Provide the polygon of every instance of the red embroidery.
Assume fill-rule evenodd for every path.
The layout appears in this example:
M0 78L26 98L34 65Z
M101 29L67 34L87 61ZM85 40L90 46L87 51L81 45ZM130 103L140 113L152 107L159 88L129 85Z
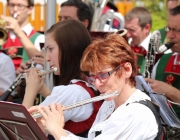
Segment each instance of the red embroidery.
M175 77L174 76L170 74L170 76L169 74L166 78L167 83L170 85L173 85L171 84L175 81Z
M134 52L140 54L146 55L147 53L145 49L143 47L139 46L133 46L131 47Z
M174 65L174 61L175 57L173 54L168 61L168 63L166 65L164 72L167 73L171 73L179 75L180 73L180 65Z
M14 47L12 47L8 49L7 54L12 57L15 56L16 56L16 55L18 51L18 49Z

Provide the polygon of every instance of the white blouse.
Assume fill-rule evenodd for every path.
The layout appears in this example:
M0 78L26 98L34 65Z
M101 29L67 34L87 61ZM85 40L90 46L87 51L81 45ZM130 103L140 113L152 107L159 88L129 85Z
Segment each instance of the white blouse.
M158 125L157 123L154 115L150 109L144 105L139 103L134 103L132 102L148 99L146 100L150 100L150 98L144 93L139 90L136 90L136 91L125 103L120 106L114 111L115 105L113 100L111 101L105 101L101 107L98 113L95 121L89 132L88 136L88 140L153 140L156 136L158 132ZM70 133L69 133L68 137L61 137L61 140L76 140L81 139ZM101 134L96 137L95 136L95 131L101 131Z
M81 101L87 99L91 98L90 94L88 93L86 89L85 90L82 86L75 84L70 84L66 86L63 85L54 87L50 95L46 97L44 101L40 104L43 105L47 106L50 104L54 104L59 102L60 103L65 106L68 105ZM64 111L64 114L65 122L69 120L71 120L75 122L83 121L89 118L93 111L93 103L89 104L72 109L73 110ZM71 83L75 83L81 80L72 79L74 80L71 80ZM82 81L85 82L88 87L90 87L95 88L91 85L87 83L88 82Z

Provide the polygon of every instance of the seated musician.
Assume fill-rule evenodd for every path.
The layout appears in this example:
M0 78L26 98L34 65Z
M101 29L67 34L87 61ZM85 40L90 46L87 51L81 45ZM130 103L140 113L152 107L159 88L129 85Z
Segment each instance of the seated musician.
M158 93L165 94L166 97L175 102L180 103L180 19L179 21L180 15L180 5L176 6L178 7L173 8L170 12L168 16L168 23L166 28L167 36L170 42L175 44L171 47L172 53L164 54L156 64L153 69L152 79L149 78L145 80L148 82L149 82L151 87L155 93ZM179 118L180 118L180 111L179 106L175 105L173 105L173 107L175 111Z
M33 106L34 100L37 94L40 93L46 99L40 104L48 106L50 104L60 102L58 103L67 104L65 105L75 102L83 100L89 98L94 97L99 94L94 87L90 84L85 81L85 75L80 69L80 60L83 53L86 48L90 43L91 39L87 29L82 23L76 20L69 19L69 20L62 21L54 25L46 32L45 36L45 40L46 60L50 63L50 67L56 67L58 70L53 74L54 82L54 87L52 91L48 90L44 83L43 78L38 76L38 71L35 69L30 69L29 75L26 79L26 90L24 98L23 103L27 108ZM98 102L96 103L88 104L87 106L83 106L74 110L68 111L70 112L65 112L65 128L74 133L81 136L86 137L89 129L93 122L95 118L97 112L102 102Z
M98 140L102 139L125 140L137 140L141 139L145 140L151 140L156 138L158 131L158 125L155 117L153 113L149 108L142 104L137 103L142 100L149 103L150 98L146 94L139 90L135 88L135 77L137 74L137 67L136 62L134 58L135 56L132 50L125 40L120 36L116 34L111 34L103 39L98 39L93 41L84 52L81 61L81 70L88 72L89 76L86 78L88 82L96 87L100 91L102 95L105 94L111 93L115 91L119 91L119 95L107 98L103 103L89 132L88 137L89 140L95 139ZM42 129L44 131L53 135L56 140L69 140L71 139L76 140L79 138L65 130L63 112L62 113L63 107L57 103L56 105L50 105L49 108L43 106L41 107L37 106L29 109L29 113L39 110L43 117L36 120ZM40 122L44 122L43 124Z

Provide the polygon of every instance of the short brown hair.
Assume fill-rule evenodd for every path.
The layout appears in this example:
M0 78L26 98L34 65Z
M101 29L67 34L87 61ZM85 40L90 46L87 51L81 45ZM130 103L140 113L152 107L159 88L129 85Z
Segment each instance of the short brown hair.
M132 9L125 15L125 20L133 20L131 19L138 18L139 20L139 24L141 28L143 28L148 24L150 24L152 27L152 18L150 12L148 11L149 10L143 7L136 7Z
M102 69L99 68L99 64L108 65L114 68L121 64L125 62L127 62L131 63L132 67L132 73L130 79L131 84L134 85L135 85L135 77L137 74L137 65L135 59L135 55L131 48L127 43L127 42L124 38L117 34L109 34L104 38L100 38L95 40L88 46L84 52L81 60L81 64L80 66L82 71L89 72L95 72ZM126 69L125 66L124 69Z
M34 0L27 0L28 4L28 7L33 6L34 6ZM9 4L9 0L7 0L8 5Z

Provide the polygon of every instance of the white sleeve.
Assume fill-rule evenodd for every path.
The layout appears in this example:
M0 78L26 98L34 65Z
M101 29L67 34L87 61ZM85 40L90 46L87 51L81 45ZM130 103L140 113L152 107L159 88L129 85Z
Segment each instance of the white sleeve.
M131 103L133 104L129 104L124 110L118 108L115 112L111 114L111 116L106 120L105 121L95 125L90 129L96 130L103 122L104 124L102 128L102 134L101 134L93 139L96 140L105 140L116 139L129 140L151 140L155 138L157 134L158 130L158 126L154 115L150 109L144 105L137 103Z
M40 47L40 43L44 43L45 42L45 38L44 34L40 34L42 35L39 35L36 39L34 43L35 47L39 50L42 49Z
M10 57L2 53L0 55L0 91L4 91L3 92L5 91L11 86L15 79L16 78L14 65Z
M77 136L66 130L65 130L68 135L67 137L62 136L60 139L61 140L88 140L88 138L85 138Z
M87 99L91 98L89 93L81 86L74 84L69 84L71 85L63 86L62 85L60 86L54 87L50 96L45 97L47 98L40 104L43 105L47 106L50 104L54 104L58 102L65 106L68 105L81 101ZM85 105L72 109L73 110L64 111L65 122L69 120L73 120L71 121L77 122L85 120L88 118L89 118L93 111L93 103Z

